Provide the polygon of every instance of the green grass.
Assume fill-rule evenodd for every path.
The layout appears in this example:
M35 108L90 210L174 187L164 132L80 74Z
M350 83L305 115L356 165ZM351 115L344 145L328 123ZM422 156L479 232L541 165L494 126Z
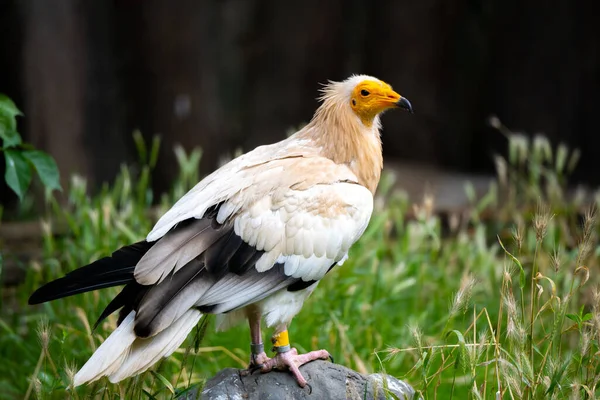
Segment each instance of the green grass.
M381 184L375 212L367 232L351 252L349 261L326 276L290 327L290 341L302 351L326 347L338 363L365 373L382 371L410 382L424 399L595 398L599 375L600 301L598 267L599 244L594 211L581 216L584 202L578 197L571 198L565 193L566 178L575 166L578 154L560 146L555 150L541 137L530 142L492 121L509 139L508 158L497 157L498 182L482 200L473 201L463 219L448 230L432 211L434 199L428 198L415 207L392 189L394 179L387 174ZM148 183L156 160L157 142L150 149L135 135L141 161L139 166L123 169L114 185L89 198L83 180L74 178L68 190L68 207L61 207L50 197L45 221L44 260L29 266L26 281L15 290L4 291L0 320L0 397L5 398L172 398L185 389L198 387L223 367L243 367L249 356L249 333L246 325L215 334L211 320L205 335L197 331L177 353L149 372L115 386L105 380L73 391L66 390L75 372L116 325L114 316L92 333L90 329L98 314L119 290L109 289L31 307L26 305L29 294L43 283L102 256L123 245L143 238L159 214L197 180L199 152L189 154L177 149L182 174L170 193L161 198L159 210L150 211L154 199ZM51 234L58 221L66 221L68 234L58 236Z

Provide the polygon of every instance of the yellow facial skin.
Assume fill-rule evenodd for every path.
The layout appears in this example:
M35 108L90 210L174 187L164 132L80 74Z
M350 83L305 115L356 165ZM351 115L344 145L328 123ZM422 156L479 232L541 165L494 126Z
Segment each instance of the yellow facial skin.
M359 117L365 126L370 127L375 117L380 113L390 108L396 107L401 96L393 90L390 85L382 81L365 80L360 83L354 88L350 101L350 105L353 110Z

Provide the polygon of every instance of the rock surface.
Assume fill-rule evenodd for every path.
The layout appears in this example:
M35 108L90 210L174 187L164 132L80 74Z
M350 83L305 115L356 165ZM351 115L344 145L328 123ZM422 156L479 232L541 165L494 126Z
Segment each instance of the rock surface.
M289 373L276 371L265 374L259 372L246 376L241 376L241 371L237 369L224 369L207 382L199 397L197 393L189 393L186 400L199 398L209 400L256 400L271 399L275 400L318 399L378 399L395 398L385 394L390 392L400 399L413 399L415 391L409 384L388 375L386 385L382 381L387 377L382 374L362 375L343 366L325 361L314 361L301 367L301 371L311 387L300 388Z

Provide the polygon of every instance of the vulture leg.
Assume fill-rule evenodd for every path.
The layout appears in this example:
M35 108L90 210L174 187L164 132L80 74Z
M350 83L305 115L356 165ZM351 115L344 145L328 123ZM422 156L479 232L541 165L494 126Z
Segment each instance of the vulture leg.
M243 373L248 374L262 368L266 362L271 359L266 354L264 350L264 345L262 341L261 322L261 315L255 312L251 312L248 316L251 338L251 350L250 363L248 369Z
M284 325L282 329L277 329L276 333L273 335L272 340L274 346L273 350L277 353L274 357L266 361L262 367L261 372L268 372L273 369L284 370L290 370L300 387L305 387L307 382L300 372L299 367L311 361L322 359L331 359L329 352L325 350L320 350L314 351L304 354L299 354L295 348L290 347L287 329Z

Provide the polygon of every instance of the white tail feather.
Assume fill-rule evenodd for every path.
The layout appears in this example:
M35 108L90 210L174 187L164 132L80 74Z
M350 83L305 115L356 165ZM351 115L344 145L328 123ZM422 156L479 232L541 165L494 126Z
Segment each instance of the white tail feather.
M94 353L82 368L78 372L75 376L73 385L78 386L87 382L92 382L114 371L123 361L132 343L135 341L136 337L133 331L135 312L132 311L102 344Z
M179 347L203 315L197 310L189 310L170 326L155 336L143 339L137 338L134 332L134 326L135 312L132 311L95 352L75 376L73 386L77 386L97 380L104 376L108 376L110 381L115 383L134 375L144 372L163 357L168 357Z
M145 371L162 358L171 355L183 342L190 332L198 322L202 315L198 310L190 309L185 313L176 321L166 329L162 331L155 336L145 339L138 339L132 344L128 356L117 371L109 375L109 379L113 384L127 378L141 373Z

